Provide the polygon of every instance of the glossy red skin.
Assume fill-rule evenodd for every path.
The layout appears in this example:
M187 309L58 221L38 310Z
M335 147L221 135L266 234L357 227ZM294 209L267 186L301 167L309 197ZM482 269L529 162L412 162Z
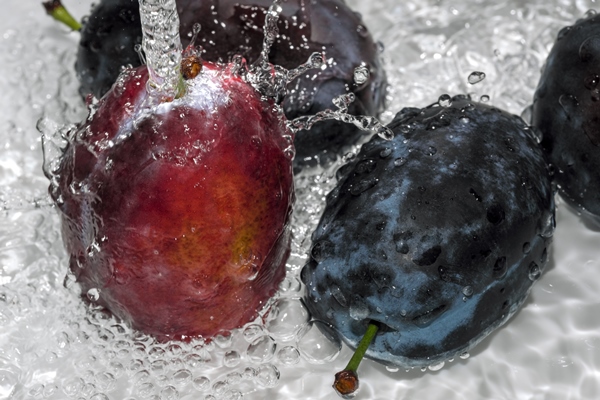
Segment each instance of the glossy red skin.
M261 101L255 90L238 77L207 63L202 71L202 93L189 90L185 97L165 107L170 109L141 118L133 129L132 117L138 115L141 102L146 98L146 67L130 70L100 102L97 112L78 128L61 161L58 186L50 190L61 211L64 243L71 257L70 266L85 294L92 288L100 289L99 303L136 328L161 339L215 336L219 331L237 328L254 319L285 275L285 262L289 253L290 230L289 221L293 199L293 183L290 158L283 151L289 144L282 135L290 135L269 103ZM205 103L193 105L192 98Z

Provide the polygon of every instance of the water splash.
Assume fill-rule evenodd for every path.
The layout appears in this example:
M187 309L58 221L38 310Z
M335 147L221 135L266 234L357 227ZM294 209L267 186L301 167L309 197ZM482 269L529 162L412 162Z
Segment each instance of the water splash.
M161 98L174 99L180 91L181 83L180 67L182 58L182 46L179 34L179 19L175 0L140 0L140 12L143 35L142 47L144 51L149 73L148 89L149 93Z

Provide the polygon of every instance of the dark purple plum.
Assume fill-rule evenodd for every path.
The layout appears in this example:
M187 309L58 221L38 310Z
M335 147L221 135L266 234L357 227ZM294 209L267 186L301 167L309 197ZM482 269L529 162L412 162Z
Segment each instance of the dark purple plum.
M377 115L383 107L386 82L378 48L358 14L352 11L343 0L289 0L282 5L283 10L278 23L280 35L272 48L269 56L272 63L291 69L305 62L314 51L325 51L328 61L328 69L312 70L290 82L288 95L281 100L287 119L314 114L320 111L333 108L332 99L340 95L353 91L357 100L350 105L349 112L354 115ZM133 46L140 43L142 35L137 0L101 0L83 26L76 67L81 83L81 95L92 93L99 98L112 86L123 64L140 65L140 60ZM204 47L202 57L209 61L228 61L233 55L240 54L250 62L257 60L262 48L264 15L272 0L207 0L199 1L177 0L181 22L180 31L184 46L189 43L193 24L200 23L202 28L197 42ZM297 166L332 160L350 145L355 143L364 133L352 125L330 120L318 123L312 129L299 132L295 139ZM354 70L363 64L370 72L369 78L359 85L354 82Z
M355 159L340 169L338 185L329 193L325 210L314 233L310 259L300 275L307 288L306 303L315 318L331 324L351 347L356 347L370 321L377 323L380 331L369 348L366 356L388 364L409 367L430 365L452 358L469 349L510 318L524 302L532 285L547 266L554 225L554 204L552 186L544 154L522 119L493 107L473 102L465 96L455 96L449 106L433 105L423 109L407 108L398 113L389 127L395 134L390 142L376 136L363 146Z
M598 224L600 224L600 38L600 16L595 15L578 21L572 26L565 27L559 32L555 43L548 57L535 93L532 111L532 124L543 136L541 144L549 156L555 172L554 178L563 198Z

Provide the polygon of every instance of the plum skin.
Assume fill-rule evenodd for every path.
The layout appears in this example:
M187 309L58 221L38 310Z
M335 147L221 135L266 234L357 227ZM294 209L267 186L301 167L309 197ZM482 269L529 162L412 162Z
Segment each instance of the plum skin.
M147 70L145 66L124 73L114 87L100 102L96 111L74 131L62 158L50 192L60 211L64 243L70 258L70 269L80 284L84 295L91 289L100 289L100 295L96 302L135 328L162 340L213 336L221 331L237 328L254 319L284 278L290 240L289 220L293 202L292 161L288 151L292 139L279 115L273 112L273 104L262 100L252 87L226 69L205 63L201 75L189 86L185 96L171 103L162 104L150 115L140 116L141 105L146 99Z
M315 114L320 111L333 108L332 99L351 90L357 97L347 110L354 115L377 115L384 108L386 79L378 48L360 18L342 0L322 0L318 2L294 0L282 3L283 11L278 24L281 35L270 50L270 62L291 69L305 62L313 52L326 51L327 58L335 60L326 70L311 71L296 78L289 86L290 92L281 102L288 119ZM93 93L98 99L111 87L123 65L140 65L139 57L134 50L135 44L141 43L142 36L137 0L102 0L93 10L92 14L84 23L75 67L81 84L80 91L83 96ZM198 1L178 0L177 4L181 22L180 32L184 46L189 43L192 26L198 22L202 27L197 44L203 46L202 56L205 60L227 62L233 55L240 54L251 63L257 59L262 48L264 13L272 0L210 0ZM332 120L317 123L311 130L302 130L295 135L296 168L332 161L340 153L364 136L364 132L352 125ZM370 79L359 85L354 83L354 68L364 64L370 71Z
M542 135L542 146L547 153L555 172L554 178L562 197L571 205L588 216L590 221L600 226L600 118L600 80L597 66L600 61L600 16L595 15L581 20L572 26L565 27L559 33L545 64L534 97L532 109L532 124Z
M310 261L302 268L301 279L307 285L306 304L314 317L332 325L353 349L359 343L369 321L378 322L381 331L370 346L366 356L383 363L405 367L423 367L455 357L469 349L502 324L521 306L534 282L547 264L554 224L554 205L552 188L545 157L521 118L462 97L455 97L450 107L433 106L423 109L403 109L389 126L396 135L391 142L377 137L364 145L355 159L339 170L339 183L328 196L325 210L314 233Z

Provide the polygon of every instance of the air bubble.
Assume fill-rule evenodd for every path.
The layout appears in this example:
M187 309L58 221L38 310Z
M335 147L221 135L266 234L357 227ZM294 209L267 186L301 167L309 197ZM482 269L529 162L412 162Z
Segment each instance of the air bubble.
M300 302L288 299L279 299L273 307L271 313L270 318L267 324L266 328L272 337L278 340L285 341L294 339L301 326L302 326L309 321L310 316L304 305Z
M280 373L278 369L274 365L270 364L266 364L258 368L255 380L261 386L267 388L272 388L276 386L279 382L280 377Z
M267 335L265 335L255 340L252 344L250 344L246 352L247 355L250 360L256 363L260 363L267 362L272 359L275 353L276 348L276 344L273 338Z
M223 364L228 367L233 367L237 366L241 362L241 358L240 354L236 351L232 350L233 351L229 351L224 355L223 360Z
M205 376L201 376L196 378L192 381L192 383L195 389L201 392L206 391L210 388L210 379Z
M298 351L303 358L310 363L315 364L323 364L335 360L341 351L342 345L340 338L328 325L320 321L311 321L303 327L298 335L297 344Z
M226 349L232 346L232 336L231 332L227 331L226 332L222 332L218 334L214 337L214 342L222 349Z
M279 350L277 354L277 358L285 365L292 365L297 364L300 360L300 355L298 350L293 346L286 346Z
M264 333L263 327L257 324L250 324L244 329L243 334L244 339L249 343L252 343L253 341Z

